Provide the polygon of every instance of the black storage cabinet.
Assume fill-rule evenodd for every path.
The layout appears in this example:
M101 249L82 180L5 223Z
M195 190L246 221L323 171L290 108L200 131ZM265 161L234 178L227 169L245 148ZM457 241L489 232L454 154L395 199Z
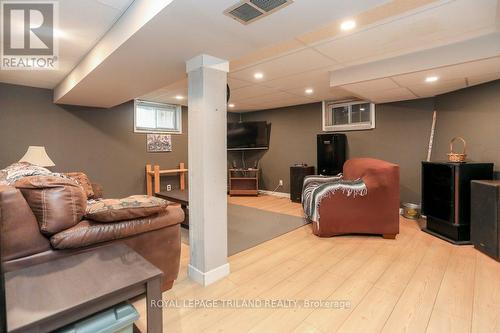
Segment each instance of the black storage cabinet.
M427 227L423 230L434 235L456 244L470 244L470 228L471 184L471 180L489 180L493 178L493 163L463 163L441 162L422 162L422 213L427 216Z
M500 180L476 180L471 182L471 241L475 248L500 262Z

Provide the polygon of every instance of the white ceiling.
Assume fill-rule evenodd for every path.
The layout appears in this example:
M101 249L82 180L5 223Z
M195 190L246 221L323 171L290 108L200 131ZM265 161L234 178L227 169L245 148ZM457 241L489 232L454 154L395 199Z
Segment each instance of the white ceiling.
M354 2L342 0L298 0L286 7L249 25L243 25L223 14L225 9L238 1L232 0L212 0L208 1L190 0L175 0L147 22L111 54L101 61L95 69L75 84L70 91L56 96L59 103L105 106L112 106L171 84L185 78L185 62L195 56L204 53L220 58L230 60L242 57L251 52L291 39L301 33L316 29L334 20L353 15L387 2L387 0L367 0Z
M59 38L59 67L57 70L43 71L0 71L0 82L25 85L44 88L54 88L80 61L85 54L92 48L120 17L134 0L64 0L58 1L59 7L59 30L56 34Z
M236 104L232 111L252 111L296 104L302 104L324 100L343 100L351 98L365 99L375 102L385 102L433 96L491 80L500 79L500 57L474 59L458 63L450 58L447 66L438 66L426 65L425 70L399 75L387 75L379 79L372 80L364 79L362 74L353 83L331 87L330 76L340 69L347 78L352 69L361 64L370 64L387 59L385 66L390 66L391 60L401 55L416 54L421 51L449 47L485 36L499 31L499 2L495 0L457 0L455 1L435 1L417 9L379 20L373 24L361 27L349 34L338 34L329 39L304 43L292 51L239 68L229 74L229 84L232 90L230 103ZM179 103L175 95L187 96L187 86L185 80L180 80L173 90L170 85L142 97L168 103ZM440 81L429 84L424 82L427 75L436 75L440 77ZM253 78L255 72L264 72L264 79L258 81ZM314 93L310 95L305 94L305 88L314 88ZM500 33L497 40L500 44ZM300 37L295 38L304 42Z
M222 14L224 10L238 0L173 0L135 0L134 4L154 2L166 4L159 13L143 24L109 55L99 60L92 71L71 84L71 88L57 96L56 101L62 103L109 107L137 97L160 102L187 104L187 87L185 61L203 52L221 58L230 60L229 84L231 88L231 103L235 104L233 111L251 111L320 101L356 98L380 102L427 97L500 78L500 53L484 55L478 53L461 61L444 57L443 63L422 62L425 66L415 70L412 58L407 56L444 48L453 51L453 46L474 41L486 36L499 36L498 41L500 47L500 0L369 0L359 1L337 0L297 0L291 5L250 25L243 25ZM80 66L75 66L132 1L109 0L101 1L65 0L61 10L67 13L63 30L68 36L67 41L61 40L61 69L56 72L0 72L0 81L34 86L55 87L66 76L66 81L72 78L69 73L78 73ZM340 22L347 18L356 19L357 27L348 33L339 30ZM359 71L376 64L387 68L387 75L368 75L368 71ZM425 77L430 74L439 76L440 80L432 84L424 83ZM351 79L335 85L331 78L337 74ZM391 59L398 59L401 65L398 72L391 72ZM263 80L253 79L254 72L263 72ZM97 11L95 6L104 6L108 12ZM314 94L305 94L305 88L313 88ZM177 95L183 96L184 100L175 99ZM131 5L126 13L134 9Z

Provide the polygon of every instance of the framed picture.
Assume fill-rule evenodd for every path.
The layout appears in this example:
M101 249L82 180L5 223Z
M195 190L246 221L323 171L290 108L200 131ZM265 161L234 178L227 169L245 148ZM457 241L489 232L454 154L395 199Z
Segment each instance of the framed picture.
M147 134L147 152L170 152L172 151L172 147L171 136L170 134Z

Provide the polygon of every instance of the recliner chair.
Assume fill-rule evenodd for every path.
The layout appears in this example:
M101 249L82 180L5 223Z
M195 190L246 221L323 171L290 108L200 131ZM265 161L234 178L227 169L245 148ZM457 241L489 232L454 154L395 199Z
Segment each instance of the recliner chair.
M342 178L330 179L322 182L320 177L317 182L305 180L305 185L303 203L305 209L306 217L313 223L313 233L318 236L327 237L344 234L381 234L385 238L395 238L399 231L399 216L400 200L399 177L399 166L385 161L369 158L356 158L348 160L344 165Z

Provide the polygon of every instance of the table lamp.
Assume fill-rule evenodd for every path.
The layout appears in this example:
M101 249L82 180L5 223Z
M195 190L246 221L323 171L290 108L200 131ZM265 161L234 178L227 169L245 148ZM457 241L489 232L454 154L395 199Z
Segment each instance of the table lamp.
M32 164L35 165L43 167L52 167L56 165L54 163L47 154L45 147L41 146L29 146L27 151L23 157L18 161L21 162L27 162Z

